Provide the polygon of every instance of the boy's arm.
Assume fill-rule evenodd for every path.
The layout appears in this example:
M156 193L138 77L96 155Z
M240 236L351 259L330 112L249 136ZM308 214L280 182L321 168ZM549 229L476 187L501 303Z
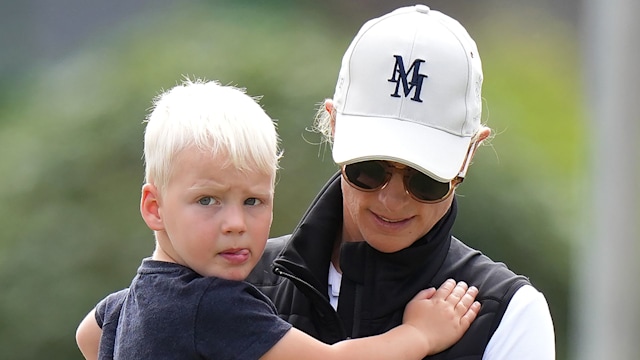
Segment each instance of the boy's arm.
M266 360L277 359L299 359L303 353L305 359L351 359L355 358L378 359L421 359L427 355L441 352L460 339L480 311L480 304L474 301L478 292L475 287L468 288L466 284L448 280L438 290L428 289L418 294L406 307L403 324L381 335L342 341L332 345L322 343L294 328L288 331L282 339L260 359Z
M95 316L95 309L92 309L81 322L78 327L76 333L76 341L79 348L86 360L95 360L98 358L99 346L102 330L98 325Z
M468 328L479 312L480 304L474 301L477 294L477 288L467 288L465 283L460 283L456 286L454 281L448 280L438 290L428 289L421 292L406 306L403 324L381 335L357 339L343 341L333 345L327 345L294 328L288 331L282 339L261 358L264 360L277 359L299 359L302 353L309 359L351 359L356 358L379 359L420 359L429 354L435 354L447 348L457 341ZM102 331L95 318L95 308L81 321L76 333L76 340L81 352L87 360L97 359Z

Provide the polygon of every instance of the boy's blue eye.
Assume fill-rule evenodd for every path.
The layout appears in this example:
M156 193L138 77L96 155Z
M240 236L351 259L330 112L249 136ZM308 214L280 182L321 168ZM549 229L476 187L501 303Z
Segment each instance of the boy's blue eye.
M198 202L199 204L204 205L211 205L214 201L215 200L211 197L204 197L198 200Z
M262 202L259 199L255 198L249 198L245 200L245 205L249 205L253 206L258 205Z

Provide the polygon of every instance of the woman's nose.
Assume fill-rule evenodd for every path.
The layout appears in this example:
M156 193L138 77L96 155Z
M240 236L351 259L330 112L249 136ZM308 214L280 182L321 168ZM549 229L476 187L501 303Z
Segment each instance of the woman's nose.
M383 203L388 210L395 210L406 202L409 197L404 188L403 177L403 172L393 168L391 176L388 183L384 188L379 190L378 197L379 201Z

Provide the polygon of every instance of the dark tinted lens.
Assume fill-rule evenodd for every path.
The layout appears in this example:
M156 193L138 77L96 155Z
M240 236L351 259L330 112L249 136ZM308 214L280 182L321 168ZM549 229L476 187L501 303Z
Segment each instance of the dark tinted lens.
M448 193L450 184L437 181L422 173L414 170L408 180L407 186L409 191L418 199L429 201L433 201L441 199Z
M369 190L375 189L383 185L386 179L386 168L378 161L365 161L344 166L344 172L349 182L358 187Z

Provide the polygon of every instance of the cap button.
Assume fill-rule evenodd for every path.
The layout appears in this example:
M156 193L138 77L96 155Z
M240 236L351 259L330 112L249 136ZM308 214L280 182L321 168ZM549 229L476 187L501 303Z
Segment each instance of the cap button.
M415 10L418 12L427 14L430 10L430 8L428 6L420 4L416 5L415 6Z

